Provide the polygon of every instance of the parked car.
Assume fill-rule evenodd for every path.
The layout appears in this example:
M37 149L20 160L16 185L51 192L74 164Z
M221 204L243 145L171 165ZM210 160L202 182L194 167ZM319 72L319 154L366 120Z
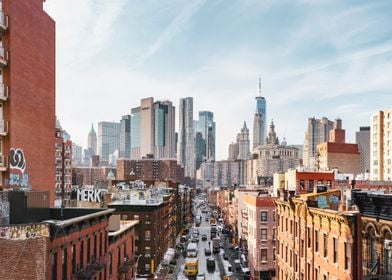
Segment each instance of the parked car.
M211 249L209 248L205 248L204 252L206 256L210 256L211 254Z
M202 241L206 241L207 240L207 236L208 235L204 234L202 236Z
M196 280L205 280L206 278L205 279L205 274L204 273L200 273L199 275L198 273Z

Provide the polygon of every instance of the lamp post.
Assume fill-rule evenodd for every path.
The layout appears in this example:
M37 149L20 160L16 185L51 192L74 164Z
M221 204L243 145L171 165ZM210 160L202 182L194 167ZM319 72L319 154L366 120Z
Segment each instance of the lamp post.
M136 255L136 259L134 271L134 279L136 279L137 274L138 264L139 260L142 255L138 255L137 257Z

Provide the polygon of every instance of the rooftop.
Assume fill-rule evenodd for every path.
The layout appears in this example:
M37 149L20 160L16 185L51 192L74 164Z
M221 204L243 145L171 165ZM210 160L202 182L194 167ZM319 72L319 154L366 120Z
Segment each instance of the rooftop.
M121 220L120 222L120 226L119 230L110 232L109 233L108 235L111 236L115 236L119 235L129 229L133 227L140 222L137 220Z

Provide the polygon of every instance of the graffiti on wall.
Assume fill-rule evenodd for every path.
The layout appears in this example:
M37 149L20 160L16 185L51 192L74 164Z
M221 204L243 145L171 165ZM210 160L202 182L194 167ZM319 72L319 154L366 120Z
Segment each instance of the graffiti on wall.
M27 167L26 160L23 150L19 148L11 148L9 154L9 166L11 171L9 175L9 177L8 184L12 187L28 188L29 186L29 177L27 173L25 172ZM18 172L13 172L13 170L15 170Z
M26 168L26 162L24 154L22 149L16 148L18 149L12 148L11 148L9 153L10 161L10 168L13 169L19 169L23 174Z
M9 222L9 202L7 198L6 194L2 193L0 193L0 225L3 224L8 224Z
M36 224L32 225L26 225L4 226L0 226L0 239L19 240L23 240L36 238L41 237L49 237L49 228L48 224Z

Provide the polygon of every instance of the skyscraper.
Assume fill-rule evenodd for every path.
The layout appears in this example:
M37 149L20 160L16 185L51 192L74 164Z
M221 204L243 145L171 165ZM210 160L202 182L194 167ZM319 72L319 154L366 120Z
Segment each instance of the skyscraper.
M109 155L113 153L117 150L119 150L119 146L120 124L115 122L98 122L98 152L101 161L109 162Z
M201 132L196 132L195 139L195 146L196 164L196 170L198 170L205 157L205 152L206 144Z
M154 155L156 159L175 159L175 108L171 101L166 100L164 101L158 101L154 103Z
M179 126L178 137L177 158L178 164L185 168L184 169L185 176L193 178L195 177L195 154L193 118L193 97L188 97L186 98L181 98L179 104Z
M119 154L119 158L130 158L131 154L131 116L129 115L124 115L121 120L120 123L120 141Z
M392 109L388 109L374 113L371 117L370 122L370 180L391 181L392 179L392 113Z
M90 157L94 155L97 155L97 136L93 126L93 124L92 123L91 129L88 135L88 148L90 155Z
M197 131L201 133L205 143L205 151L203 155L204 159L207 160L215 160L215 143L216 135L215 137L216 129L216 125L213 118L214 118L213 113L209 111L200 111L199 113L199 117Z
M304 166L311 168L316 168L316 159L317 145L328 141L329 137L329 131L334 128L334 122L329 120L325 116L321 119L317 119L314 117L308 119L308 127L305 133L305 137L303 149L303 162Z
M361 157L360 167L361 173L366 173L370 172L370 127L360 127L360 130L356 132L356 142L358 145L360 152L360 159Z
M246 160L250 158L250 145L249 134L249 130L246 125L246 122L244 122L243 128L242 128L240 133L237 136L237 141L239 149L238 158L240 160Z
M264 144L265 139L266 135L266 102L265 98L261 96L261 78L259 78L259 96L256 97L256 111L254 116L253 131L253 148L255 148L260 145Z
M175 107L173 106L171 101L160 101L154 102L153 97L141 99L141 106L132 109L131 124L131 159L140 159L149 155L153 155L155 159L171 158L175 158Z

